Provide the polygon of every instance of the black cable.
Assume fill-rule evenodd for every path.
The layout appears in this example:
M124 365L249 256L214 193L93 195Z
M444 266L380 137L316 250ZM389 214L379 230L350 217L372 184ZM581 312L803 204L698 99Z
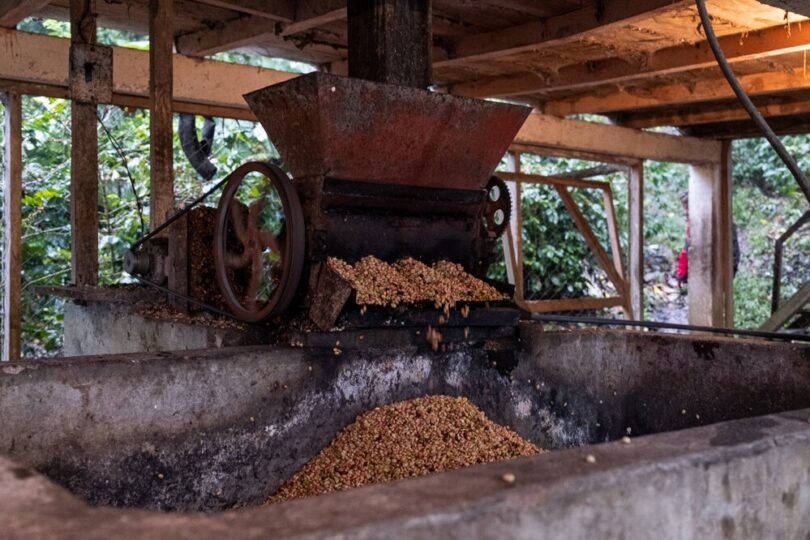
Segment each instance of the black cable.
M105 124L101 116L97 114L97 118L99 123L106 134L110 142L118 154L126 171L135 200L141 228L141 237L146 233L146 228L142 202L138 193L136 183L128 165L128 161L125 153L120 145Z
M740 84L731 68L715 34L712 25L704 0L695 0L704 30L709 44L713 52L717 62L726 79L746 111L790 171L810 204L810 181L781 142Z
M190 203L182 210L174 214L151 232L145 236L137 240L131 245L130 250L135 251L144 243L158 234L167 228L176 221L185 215L223 185L230 180L231 175L228 175L213 186L199 197Z
M641 321L618 319L609 319L593 317L580 317L534 313L531 317L533 321L544 322L578 323L602 326L626 326L641 327L653 329L665 329L712 333L724 335L752 337L786 341L810 342L810 335L767 332L754 330L749 330L722 328L651 321Z

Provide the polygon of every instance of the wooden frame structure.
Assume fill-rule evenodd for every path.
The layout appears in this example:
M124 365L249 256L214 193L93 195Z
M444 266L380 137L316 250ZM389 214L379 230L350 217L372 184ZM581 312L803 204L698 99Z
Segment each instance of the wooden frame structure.
M612 189L610 183L581 179L535 175L516 172L502 172L498 175L504 180L514 184L515 190L510 185L510 191L515 195L514 206L515 214L505 237L507 244L505 252L509 254L507 260L512 271L508 273L516 289L515 301L530 312L548 312L582 310L621 306L630 320L637 315L630 301L629 288L625 275L616 220ZM523 183L553 186L590 250L617 290L618 296L603 298L586 298L530 300L525 299L523 267L522 216L520 212L520 202ZM570 188L598 189L602 192L612 256L608 255L570 193Z
M432 83L445 92L480 97L506 97L536 107L511 148L515 152L578 157L630 166L630 234L627 292L634 314L642 307L643 160L671 161L690 164L690 194L701 203L690 206L692 226L701 230L694 239L690 280L690 323L730 325L731 303L729 146L715 140L641 131L640 127L676 125L685 133L732 138L752 129L724 84L699 29L692 0L556 0L540 3L529 0L491 0L473 3L456 0L433 0L429 29L432 33ZM115 3L92 0L2 0L0 10L0 91L12 96L41 95L71 99L80 104L74 122L74 189L82 194L73 203L74 283L95 283L94 178L98 178L98 165L92 157L96 118L90 112L98 102L152 109L152 223L161 222L172 203L171 114L181 112L254 120L241 95L297 75L201 58L217 52L241 49L316 64L322 69L346 74L348 37L346 0L124 0ZM810 42L810 24L798 25L809 13L785 15L783 9L751 0L707 0L725 51L766 115L776 119L779 130L789 132L810 125L810 89L803 71ZM99 45L94 34L97 25L150 35L150 52ZM71 40L26 33L13 28L29 15L74 21ZM70 58L81 56L94 73L89 89L70 69ZM565 119L554 115L604 113L615 125ZM12 142L20 127L12 120L5 139ZM7 292L15 286L7 268L4 283ZM6 250L15 247L12 233Z

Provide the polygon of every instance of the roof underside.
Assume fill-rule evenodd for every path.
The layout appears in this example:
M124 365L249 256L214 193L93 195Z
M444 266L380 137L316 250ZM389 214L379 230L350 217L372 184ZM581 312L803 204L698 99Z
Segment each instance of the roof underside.
M502 97L530 103L545 113L561 116L588 113L604 114L625 125L640 127L674 125L701 136L730 136L751 134L750 124L719 71L706 44L693 0L493 0L487 1L433 0L434 82L453 93L481 97ZM273 56L325 65L336 72L345 72L346 44L345 0L175 0L175 28L178 52L199 57L229 50L249 49ZM810 109L810 76L807 72L807 49L810 45L810 22L802 24L805 17L784 10L786 0L765 0L774 6L751 0L707 0L716 31L737 74L758 105L785 132L805 131ZM99 24L146 34L148 0L98 0ZM33 14L67 20L69 0L57 0L37 9Z

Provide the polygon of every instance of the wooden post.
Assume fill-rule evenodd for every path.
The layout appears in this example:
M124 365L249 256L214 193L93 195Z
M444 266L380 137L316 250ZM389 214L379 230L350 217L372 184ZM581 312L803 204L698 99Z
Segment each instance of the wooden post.
M689 192L689 211L690 245L688 256L688 290L689 324L724 327L728 321L726 312L730 301L732 268L731 245L730 168L727 161L730 147L724 143L721 149L724 159L713 165L690 165Z
M173 112L172 107L173 85L173 7L172 0L150 0L149 34L150 42L149 60L150 75L150 225L152 229L162 224L174 205L173 164Z
M722 143L721 156L721 174L719 190L718 212L719 228L721 235L718 245L720 265L720 279L719 286L724 299L724 325L728 328L734 328L733 261L733 208L732 204L733 188L733 174L732 141L725 139Z
M71 106L71 221L72 253L72 282L78 286L93 285L97 284L98 266L98 165L97 108L95 103L80 102L73 100ZM70 0L71 38L72 47L96 43L95 0ZM83 84L77 78L82 70L70 70L71 75L70 82L71 88Z
M3 276L3 347L1 361L17 361L21 355L21 239L22 157L21 135L22 119L21 97L17 94L10 93L2 98L5 109L4 136L4 172L3 176L4 196L4 225Z
M644 183L644 162L640 161L630 167L628 178L628 223L629 227L628 236L628 285L632 315L637 320L644 320L644 297L643 293L644 281Z
M431 0L348 0L348 43L349 75L353 77L418 88L425 88L431 84L432 61Z

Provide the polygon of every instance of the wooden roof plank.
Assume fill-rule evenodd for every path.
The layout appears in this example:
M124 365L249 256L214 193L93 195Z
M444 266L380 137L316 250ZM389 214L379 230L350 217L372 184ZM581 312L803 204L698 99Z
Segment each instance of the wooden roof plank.
M615 24L626 24L652 16L656 11L665 12L681 5L691 4L692 0L606 0L603 9L596 5L591 5L572 12L542 20L530 22L509 28L461 37L451 42L448 59L433 64L436 68L486 60L490 60L517 53L536 50L550 42L558 44L566 40L578 39L584 34L595 29L608 27Z
M649 78L665 76L694 70L716 67L716 60L707 43L689 44L665 48L646 56L635 59L614 58L572 65L553 72L542 74L528 74L451 85L451 93L473 97L503 97L566 91L579 91L610 84L624 84ZM810 46L810 25L789 30L783 25L752 32L731 35L720 38L722 48L731 63L741 62L807 50Z
M590 113L601 114L640 109L691 104L726 99L734 97L734 92L723 77L666 84L650 87L617 89L604 95L592 94L563 99L547 101L543 105L545 113L559 116ZM738 79L746 92L753 96L758 96L810 89L810 77L806 77L799 69L792 72L775 71L755 73L739 76Z
M247 16L238 18L212 28L181 35L176 40L177 51L184 55L198 57L209 56L217 53L260 44L265 47L272 48L283 57L293 60L316 63L324 63L340 58L341 54L337 48L327 44L310 43L300 46L292 39L281 35L281 22L277 24L260 17Z
M291 22L295 19L296 4L295 0L197 0L198 2L217 7L228 9L242 13L284 22Z
M301 19L287 25L282 29L281 36L287 36L305 32L321 26L346 19L347 15L347 7L335 9L305 19Z
M0 0L0 27L13 28L21 21L37 12L49 3L49 0Z
M238 12L283 22L291 22L295 17L295 0L197 0L199 3L226 9L230 9Z
M685 109L654 111L622 114L618 116L618 122L624 126L638 128L648 128L660 126L692 126L702 124L750 119L747 112L737 100L718 104L708 104L704 106ZM766 117L771 118L810 113L810 95L803 98L784 102L757 104L758 110Z
M681 130L694 136L707 137L719 139L733 139L763 137L762 133L756 124L750 120L742 120L726 121L685 127ZM769 120L769 126L778 135L805 134L810 133L810 114L802 114L783 117L776 117Z

